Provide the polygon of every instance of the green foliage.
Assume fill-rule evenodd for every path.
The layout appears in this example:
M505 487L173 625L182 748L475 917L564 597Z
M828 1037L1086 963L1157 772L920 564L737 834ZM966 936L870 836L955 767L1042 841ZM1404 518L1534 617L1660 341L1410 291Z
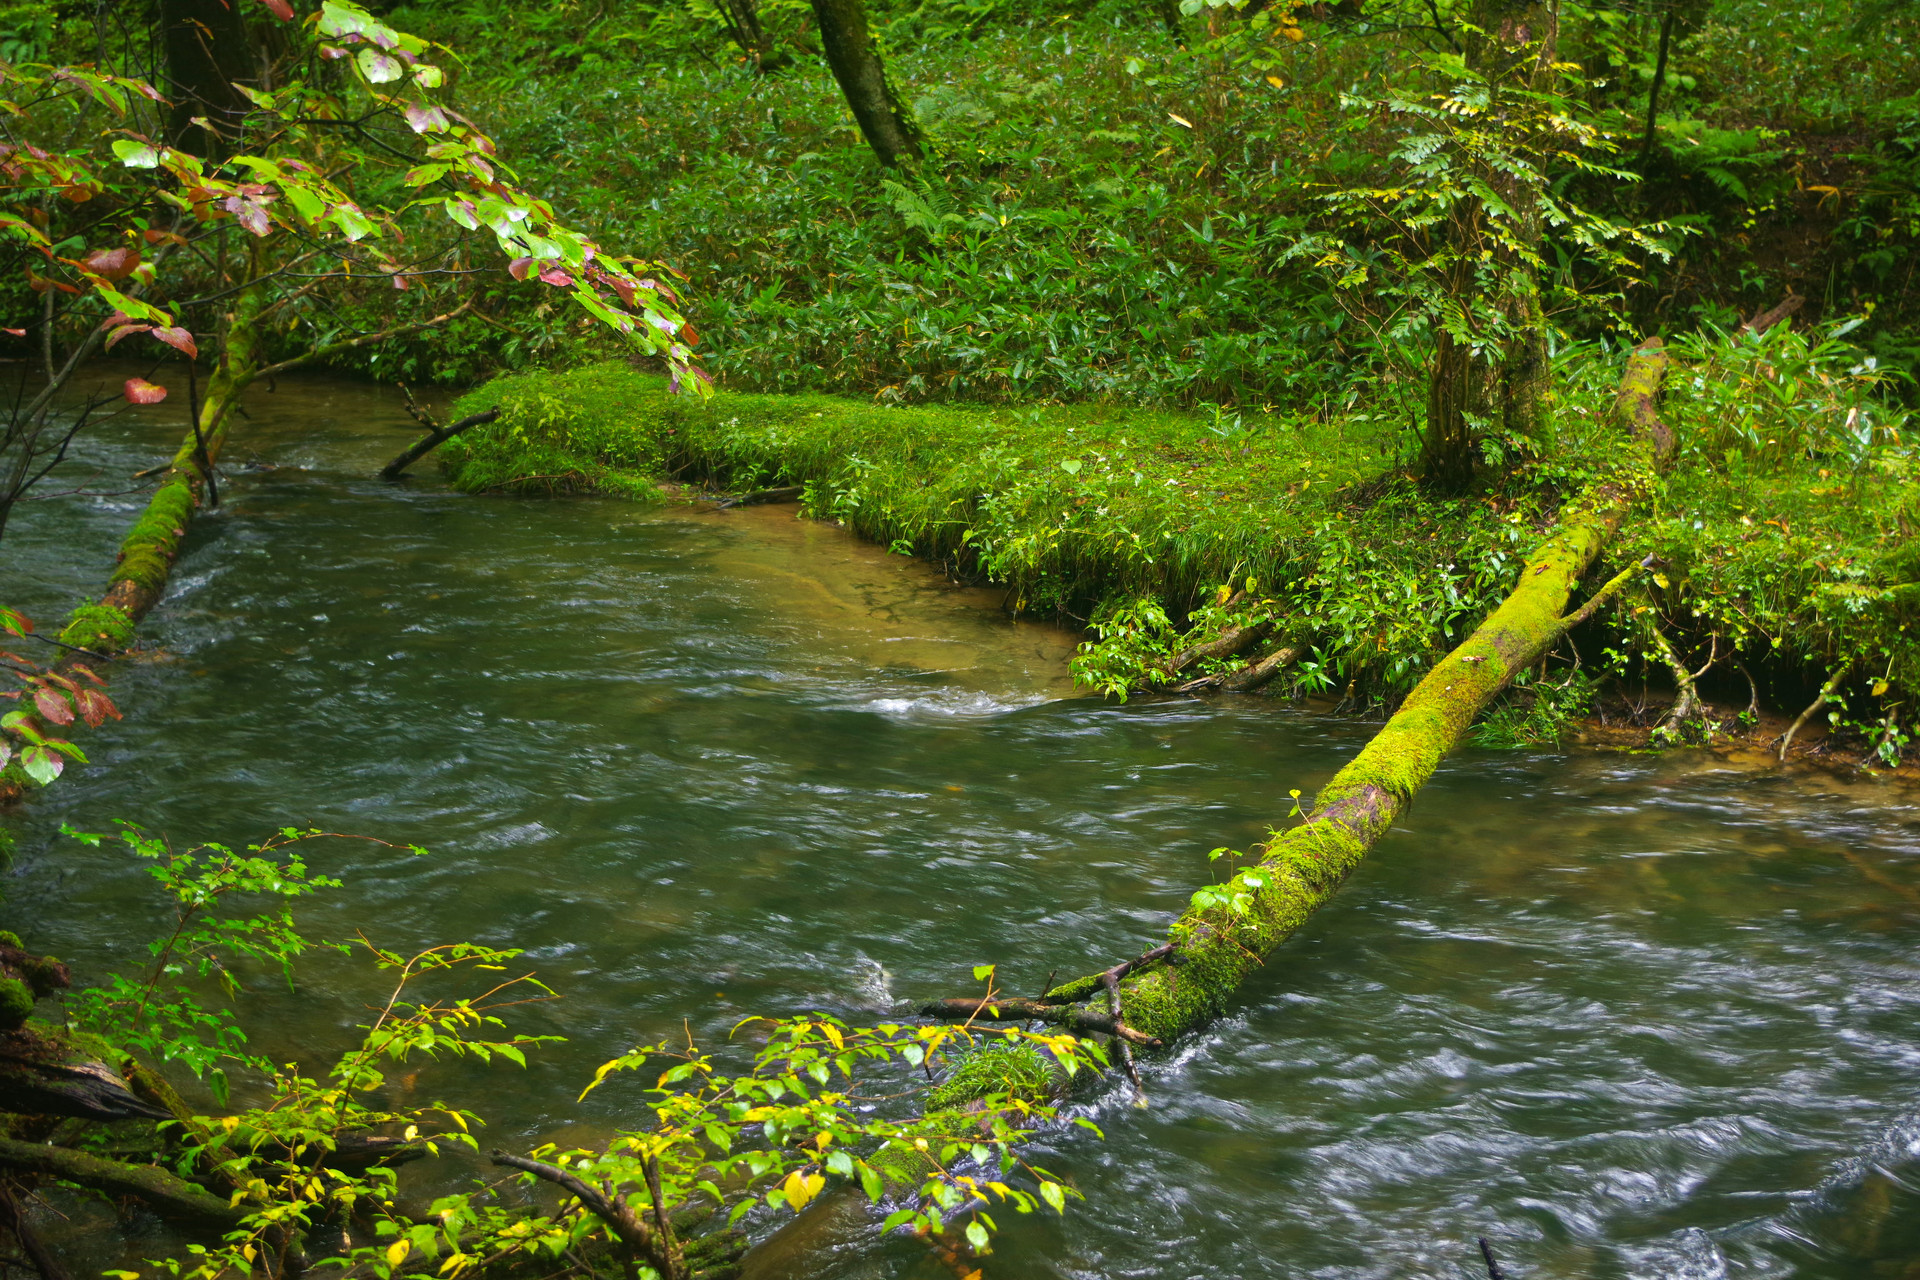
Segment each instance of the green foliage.
M77 991L66 1003L71 1024L156 1061L179 1063L207 1082L223 1102L227 1093L227 1062L264 1072L272 1065L246 1050L246 1035L230 1008L207 1008L199 993L210 986L230 999L242 989L243 963L278 969L290 986L293 961L312 945L293 927L292 901L340 881L311 874L298 852L279 858L280 852L330 833L286 828L240 854L218 843L179 849L133 824L122 821L119 835L111 837L61 827L69 837L97 846L110 837L125 844L133 855L151 863L150 872L171 900L176 920L169 934L148 944L149 965L139 975L115 974L104 984ZM260 910L251 915L223 915L233 901L265 900Z
M1159 601L1152 599L1109 599L1096 608L1090 622L1095 637L1082 643L1071 665L1076 682L1123 702L1131 691L1150 690L1167 684L1170 678L1164 663L1173 653L1180 636Z

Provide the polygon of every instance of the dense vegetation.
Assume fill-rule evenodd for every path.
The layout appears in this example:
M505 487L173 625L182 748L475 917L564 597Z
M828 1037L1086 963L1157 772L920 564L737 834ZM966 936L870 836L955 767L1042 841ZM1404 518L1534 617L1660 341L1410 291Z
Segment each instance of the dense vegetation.
M7 84L8 337L49 383L15 397L0 446L0 516L54 468L107 404L55 412L69 371L115 342L153 362L124 399L188 398L192 425L95 601L80 602L50 654L8 654L23 703L0 720L1 781L16 792L53 783L115 707L100 673L161 595L193 512L217 500L219 452L246 387L295 364L466 386L473 428L446 450L456 486L478 494L610 493L653 502L671 486L802 489L803 508L1090 629L1076 673L1109 694L1225 685L1262 670L1271 688L1389 713L1451 661L1483 684L1483 742L1550 741L1603 698L1636 691L1636 743L1694 740L1812 703L1855 760L1897 766L1920 689L1912 401L1920 319L1920 19L1905 5L1676 0L1663 5L1090 3L936 0L872 6L877 41L844 41L844 2L398 6L159 3L151 13L28 2L0 11ZM882 1199L959 1267L988 1244L992 1208L1064 1207L1065 1185L1019 1153L1071 1073L1106 1056L1066 1031L977 1032L1005 1000L968 1003L965 1028L778 1019L730 1062L659 1044L608 1063L600 1078L669 1060L626 1130L594 1149L495 1154L496 1163L566 1192L552 1210L480 1190L410 1211L389 1166L471 1141L464 1110L386 1106L386 1074L425 1054L517 1061L531 1045L496 1020L521 990L444 984L514 953L459 944L406 957L366 946L394 995L343 1057L301 1070L257 1060L222 1002L236 970L289 968L307 947L287 903L330 884L307 873L292 828L250 850L177 847L129 828L128 855L150 861L179 925L142 967L73 997L59 1026L34 1014L70 977L19 935L0 933L0 1040L9 1045L0 1222L32 1256L34 1234L9 1197L48 1179L142 1200L212 1239L153 1266L179 1275L294 1274L330 1256L341 1273L731 1275L750 1229L839 1186ZM1377 772L1370 832L1335 831L1338 858L1283 850L1201 893L1154 958L1269 949L1335 890L1465 724ZM1021 1003L1018 1017L1109 1037L1118 1059L1222 1006L1237 976L1152 1008L1144 959ZM1539 571L1570 523L1591 555L1561 555L1555 590L1607 586L1509 673L1455 646ZM1630 348L1666 367L1666 448L1613 400ZM840 1089L859 1069L907 1102L876 1115ZM852 54L887 67L861 98ZM220 66L223 37L252 60Z

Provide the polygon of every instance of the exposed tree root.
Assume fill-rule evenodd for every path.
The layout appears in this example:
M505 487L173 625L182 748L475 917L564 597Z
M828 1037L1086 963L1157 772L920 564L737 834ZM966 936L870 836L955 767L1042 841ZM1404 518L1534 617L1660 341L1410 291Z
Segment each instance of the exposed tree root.
M1811 704L1800 713L1781 737L1777 758L1784 762L1794 739L1810 718L1829 702L1853 667L1850 663L1834 672Z
M1649 626L1654 649L1668 669L1675 683L1676 695L1674 702L1653 731L1655 741L1667 743L1685 742L1690 728L1697 728L1702 741L1710 741L1718 727L1698 691L1697 681L1719 660L1718 636L1712 636L1709 659L1696 671L1690 671L1661 631L1657 612Z

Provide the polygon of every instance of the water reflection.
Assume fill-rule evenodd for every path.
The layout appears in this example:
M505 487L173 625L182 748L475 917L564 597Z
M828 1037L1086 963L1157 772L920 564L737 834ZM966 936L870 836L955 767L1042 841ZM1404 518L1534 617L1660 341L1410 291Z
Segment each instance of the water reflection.
M499 1144L589 1139L626 1118L617 1090L571 1102L592 1067L638 1040L691 1027L711 1040L745 1013L829 1009L874 1018L910 997L964 990L971 964L992 960L1022 990L1149 943L1206 873L1205 850L1257 841L1293 786L1311 791L1366 734L1366 727L1247 703L1105 705L1070 695L1065 633L1005 621L997 602L781 509L649 512L616 503L479 500L365 478L412 433L390 396L340 384L281 382L233 445L278 469L235 473L221 511L197 526L174 593L149 628L161 650L129 665L115 688L130 717L88 741L100 766L27 811L7 899L35 942L96 976L160 919L140 869L53 836L59 820L95 828L124 815L177 834L240 840L291 820L429 845L429 859L351 847L327 855L349 888L307 913L316 931L409 946L464 936L523 947L567 999L530 1012L526 1029L570 1037L523 1074L450 1064L421 1073L421 1093L474 1100ZM1912 798L1883 786L1732 770L1708 759L1476 754L1454 760L1347 890L1264 969L1239 1011L1150 1067L1145 1114L1119 1095L1079 1099L1110 1140L1071 1131L1041 1145L1090 1197L1069 1218L1020 1220L987 1270L990 1276L1463 1277L1484 1274L1473 1238L1487 1235L1514 1277L1919 1276L1920 847ZM8 591L48 616L101 576L131 498L37 503L8 542ZM371 988L358 967L319 962L292 1003L265 984L249 999L267 1053L313 1059L343 1042ZM933 1274L917 1244L867 1241L800 1270L848 1277ZM94 444L87 463L113 475L149 465L173 428L161 423Z

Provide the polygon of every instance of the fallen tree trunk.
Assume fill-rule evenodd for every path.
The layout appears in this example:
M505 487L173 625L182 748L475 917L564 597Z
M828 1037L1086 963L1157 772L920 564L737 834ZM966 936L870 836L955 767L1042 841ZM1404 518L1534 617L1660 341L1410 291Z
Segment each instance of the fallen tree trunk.
M90 655L111 656L130 646L136 625L164 594L173 562L221 451L235 404L258 373L258 335L256 321L264 305L264 290L256 285L240 291L229 321L221 358L164 480L123 542L102 600L75 609L59 640Z
M1137 1034L1165 1041L1218 1016L1244 980L1332 894L1404 812L1447 753L1460 742L1482 710L1522 671L1541 660L1566 631L1628 582L1638 564L1612 579L1588 605L1567 615L1569 597L1672 451L1672 436L1658 420L1655 402L1668 357L1660 340L1652 337L1631 353L1615 407L1629 435L1613 468L1563 509L1557 528L1526 563L1512 592L1463 643L1438 663L1367 746L1320 790L1304 823L1272 838L1258 864L1237 874L1238 892L1218 894L1184 914L1170 929L1171 952L1150 965L1136 967L1118 987L1118 1021ZM1039 1003L1053 1022L1111 1015L1101 974L1054 987ZM1028 1014L977 1008L964 1015L980 1020L1011 1020ZM932 1017L959 1015L958 1002L939 1002L922 1010Z
M72 1183L113 1196L137 1199L163 1218L185 1226L225 1231L235 1228L249 1212L154 1165L134 1165L72 1149L0 1138L0 1168L16 1173L38 1175Z

